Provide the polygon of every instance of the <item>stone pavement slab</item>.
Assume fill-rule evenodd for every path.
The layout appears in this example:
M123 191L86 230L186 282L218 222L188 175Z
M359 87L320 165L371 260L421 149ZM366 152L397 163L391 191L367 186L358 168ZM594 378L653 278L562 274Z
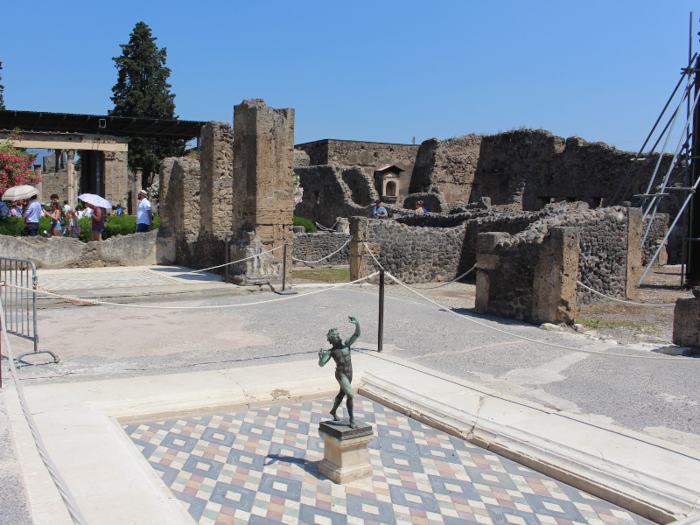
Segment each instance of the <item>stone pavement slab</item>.
M531 501L524 494L538 494L529 482L542 486L541 478L501 460L492 466L489 460L494 450L539 469L548 470L572 484L586 482L610 498L662 523L688 513L700 496L700 480L696 475L700 458L684 449L616 427L595 425L521 399L509 397L399 359L358 352L353 355L357 391L434 427L493 449L482 454L486 462L458 454L462 466L447 459L439 437L427 440L425 433L438 434L406 419L396 423L390 440L406 448L379 452L379 461L399 467L387 478L383 503L394 502L389 485L397 485L406 472L434 470L430 475L473 483L483 507L468 499L457 511L475 515L475 522L505 524L513 519L522 525L534 513L541 523L569 523L566 512L594 512L578 505L592 500L568 495L568 502L558 496L565 492L562 483L552 481L539 496L559 498L560 503L545 500ZM172 465L183 458L182 469L190 474L190 481L180 485L196 489L195 498L210 490L224 507L227 499L247 502L253 495L238 488L266 494L279 511L281 493L292 491L291 484L260 476L255 489L227 478L233 489L207 481L221 462L215 450L203 452L197 434L166 437L179 421L198 420L194 428L208 433L209 441L230 448L230 426L207 431L198 425L207 414L232 414L281 405L297 405L330 398L338 388L333 375L313 362L303 361L253 367L120 379L26 386L24 391L48 449L88 521L108 525L114 523L191 523L192 517L162 480L161 474L176 483L179 475L165 469L156 470L123 431L124 427L157 420L156 434L165 440ZM12 389L8 389L8 413L26 483L35 525L70 523L66 511L38 457ZM247 414L237 422L249 424L242 449L253 456L231 457L231 461L252 466L263 453L282 464L302 450L315 447L307 437L288 436L287 428L305 428L307 421L280 410L287 421L279 426L257 421L266 410L246 421ZM360 491L345 498L345 507L354 509L350 518L375 520L384 507ZM439 500L440 491L464 491L462 483L419 484L414 476L405 488L423 491ZM523 490L499 492L507 478L471 468L507 473L507 467L518 470ZM430 504L431 498L407 491L393 495L406 509L401 512L411 515L409 502ZM178 449L198 450L210 465L204 465L178 456ZM367 419L384 409L362 404ZM412 430L423 433L425 443L407 439ZM303 491L306 474L299 480L300 498L313 496ZM265 448L264 440L279 444L275 451ZM627 515L610 511L614 519L627 519ZM419 455L405 458L414 444ZM431 523L430 517L415 516L422 523ZM497 506L526 513L513 515ZM207 510L227 514L219 506ZM157 444L142 439L144 448ZM281 469L269 474L291 480L281 475ZM481 515L487 504L494 508ZM560 513L546 518L548 511Z
M83 269L37 270L38 283L41 289L69 296L75 296L88 299L98 299L125 302L137 302L159 300L182 300L203 297L218 297L245 294L257 291L258 287L245 287L223 282L220 274L198 271L182 266L136 266L134 267L112 267ZM38 305L43 308L70 305L71 303L44 295L38 295Z

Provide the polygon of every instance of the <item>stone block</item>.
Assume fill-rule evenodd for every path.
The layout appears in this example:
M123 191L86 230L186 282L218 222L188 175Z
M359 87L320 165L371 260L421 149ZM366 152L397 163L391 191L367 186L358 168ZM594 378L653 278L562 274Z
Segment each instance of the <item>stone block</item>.
M700 298L688 298L686 299L677 299L674 311L673 343L680 346L700 348Z
M485 233L479 233L477 237L477 253L487 254L494 253L496 246L499 241L511 238L510 234L503 232L487 232Z
M499 261L499 255L479 253L477 256L477 268L484 270L494 270L498 267Z

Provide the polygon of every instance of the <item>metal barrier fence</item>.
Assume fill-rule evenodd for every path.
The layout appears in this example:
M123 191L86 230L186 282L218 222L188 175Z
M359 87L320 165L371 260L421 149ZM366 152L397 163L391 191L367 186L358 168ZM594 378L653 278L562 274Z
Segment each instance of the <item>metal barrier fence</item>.
M16 357L17 362L27 355L32 355L44 353L51 354L55 363L59 362L59 357L49 350L38 350L39 338L37 330L37 297L36 293L24 290L0 286L0 299L5 313L6 331L10 334L33 341L33 351L25 352ZM36 265L30 260L4 257L0 257L0 281L23 288L37 289Z

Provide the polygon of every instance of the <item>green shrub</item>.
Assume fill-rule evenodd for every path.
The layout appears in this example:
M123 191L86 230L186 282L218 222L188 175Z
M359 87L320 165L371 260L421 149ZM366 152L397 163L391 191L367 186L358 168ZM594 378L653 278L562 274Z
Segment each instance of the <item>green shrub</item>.
M24 230L25 226L24 219L20 217L0 217L0 234L4 235L17 236L21 236Z
M102 239L104 240L117 235L127 235L135 233L136 229L136 217L132 215L126 215L124 216L112 216L108 217L108 222L102 234ZM23 218L9 217L0 217L0 234L5 235L18 236L22 236L25 227ZM92 218L84 218L79 220L79 224L81 228L81 233L78 238L84 242L89 242L92 228ZM38 235L45 237L50 236L50 219L46 217L42 217L39 222L39 226ZM160 219L157 214L153 219L153 225L150 230L159 228Z
M317 231L316 227L314 223L308 219L295 216L293 216L293 226L304 226L306 229L306 233L316 233Z

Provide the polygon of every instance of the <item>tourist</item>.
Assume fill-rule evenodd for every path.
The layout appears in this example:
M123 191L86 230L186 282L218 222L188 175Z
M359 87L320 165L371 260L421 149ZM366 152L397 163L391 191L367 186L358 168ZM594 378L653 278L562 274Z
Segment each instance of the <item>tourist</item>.
M116 212L115 213L116 216L123 216L124 214L124 210L121 204L122 203L120 203L117 208Z
M101 241L104 228L105 224L105 214L104 209L93 205L89 203L85 203L87 208L86 211L90 212L90 217L92 218L91 241Z
M69 237L73 238L77 238L81 233L81 229L78 218L76 212L69 208L67 215L68 219L68 225L67 230Z
M381 201L376 199L375 204L375 205L372 211L372 217L375 218L388 218L387 210L383 207Z
M26 209L24 214L25 226L25 234L28 236L37 236L39 221L42 215L42 208L40 204L37 200L37 195L35 194L30 197L29 204Z
M10 208L5 201L0 201L0 216L4 217L8 217L10 214Z
M60 203L52 198L49 211L44 210L44 216L48 216L51 222L50 231L51 236L61 236L62 232L62 227L61 222L62 214L61 207Z
M71 211L71 208L67 200L64 200L63 203L63 213L67 215L68 212Z
M92 207L86 204L84 209L83 216L85 218L91 218L92 216Z
M149 231L153 223L152 216L152 209L151 204L147 198L147 192L141 188L138 193L139 204L137 210L137 226L136 231L137 233Z
M13 202L10 209L9 215L12 217L22 217L22 208L19 202Z
M415 204L415 213L418 214L426 214L427 212L423 205L424 204L422 200L418 200Z

